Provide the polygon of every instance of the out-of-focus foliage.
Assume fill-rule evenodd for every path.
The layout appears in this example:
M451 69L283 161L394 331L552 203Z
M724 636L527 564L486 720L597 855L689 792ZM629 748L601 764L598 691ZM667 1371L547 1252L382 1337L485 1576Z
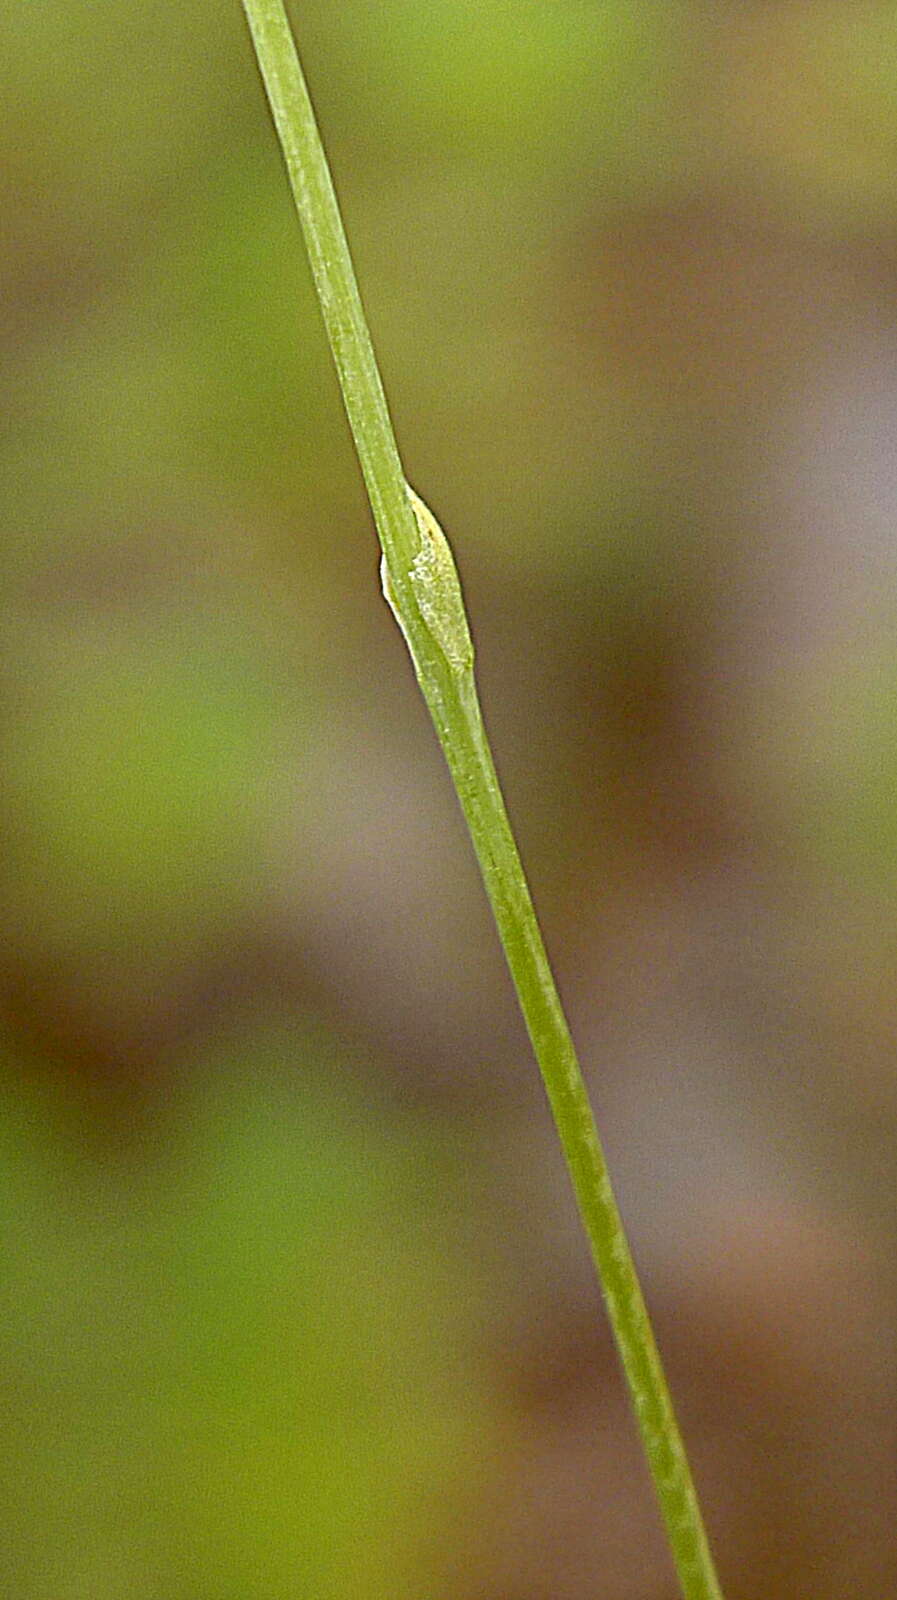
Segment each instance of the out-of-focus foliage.
M401 1600L667 1600L669 1580L533 1071L447 784L377 580L375 544L239 2L32 0L0 7L2 368L0 602L0 1009L14 1071L4 1089L2 1181L13 1243L4 1265L0 1379L8 1428L0 1543L13 1552L0 1588L14 1600L171 1596L173 1600ZM666 1329L730 1600L895 1596L889 1432L897 1127L894 958L897 573L897 12L885 1L435 0L307 0L295 16L410 477L452 536L471 608L490 728L641 1256Z
M490 1435L488 1400L458 1379L458 1357L469 1342L480 1291L468 1269L464 1300L457 1297L458 1240L432 1216L433 1193L461 1176L439 1140L391 1119L346 1086L351 1063L322 1038L285 1027L260 1037L257 1027L178 1067L190 1075L150 1137L113 1162L86 1147L76 1101L5 1078L2 1135L3 1284L2 1289L4 1583L15 1596L271 1596L419 1596L437 1540L475 1493Z

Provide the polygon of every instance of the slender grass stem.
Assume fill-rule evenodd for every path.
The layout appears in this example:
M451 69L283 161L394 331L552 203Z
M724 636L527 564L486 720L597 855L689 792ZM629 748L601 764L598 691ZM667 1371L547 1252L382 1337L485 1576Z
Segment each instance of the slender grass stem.
M580 1068L547 956L502 796L480 710L473 669L473 653L456 569L442 529L407 487L321 138L282 0L243 0L309 255L314 279L383 553L384 590L405 638L464 812L520 1004L541 1072L600 1282L685 1600L722 1600L684 1447Z

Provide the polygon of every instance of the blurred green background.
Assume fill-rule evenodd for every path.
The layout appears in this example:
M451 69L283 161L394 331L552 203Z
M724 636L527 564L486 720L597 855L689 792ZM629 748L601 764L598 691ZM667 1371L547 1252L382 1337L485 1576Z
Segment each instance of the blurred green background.
M2 341L2 1040L1 1591L11 1600L673 1600L676 1592L547 1114L449 787L398 636L378 593L376 546L239 4L29 0L0 16ZM871 1L352 0L293 9L410 477L453 534L474 622L487 717L671 1371L730 1600L895 1596L897 1053L897 13Z

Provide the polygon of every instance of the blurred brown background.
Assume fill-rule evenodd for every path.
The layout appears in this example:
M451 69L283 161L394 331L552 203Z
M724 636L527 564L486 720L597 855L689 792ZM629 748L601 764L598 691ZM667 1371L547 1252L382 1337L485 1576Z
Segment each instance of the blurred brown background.
M447 779L377 581L375 543L238 1L32 0L0 17L4 403L0 998L3 1020L0 1542L8 1600L673 1600L676 1591L554 1138ZM895 1597L897 1039L897 14L891 4L523 0L308 0L294 10L410 477L453 534L474 622L486 713L703 1489L728 1600Z

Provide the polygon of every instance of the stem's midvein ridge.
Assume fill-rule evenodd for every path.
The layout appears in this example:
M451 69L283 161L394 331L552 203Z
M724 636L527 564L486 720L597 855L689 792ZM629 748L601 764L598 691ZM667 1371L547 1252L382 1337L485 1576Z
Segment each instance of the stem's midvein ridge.
M300 220L347 413L383 551L384 589L402 629L462 806L534 1051L537 1057L625 1373L639 1429L685 1600L722 1600L687 1459L581 1071L547 957L500 788L479 705L461 589L448 543L431 513L408 489L327 163L283 0L243 0Z

